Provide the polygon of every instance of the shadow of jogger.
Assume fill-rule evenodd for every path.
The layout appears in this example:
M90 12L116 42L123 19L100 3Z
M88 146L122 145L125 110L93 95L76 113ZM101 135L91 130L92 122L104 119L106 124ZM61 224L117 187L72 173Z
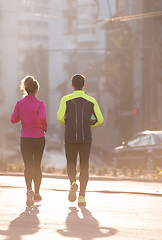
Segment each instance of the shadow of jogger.
M21 240L22 236L26 235L30 235L34 234L39 231L39 223L40 223L38 218L37 215L39 213L39 209L37 208L41 205L37 205L30 207L26 207L25 211L23 212L15 219L9 224L8 230L4 231L0 231L0 235L4 235L6 236L6 240Z
M80 238L78 239L85 240L91 240L95 238L98 238L109 237L116 234L117 230L112 228L102 227L99 226L99 222L92 216L91 212L84 207L80 207L81 213L83 217L81 219L79 216L79 210L75 207L69 207L70 211L66 219L66 229L58 230L56 231L60 234L65 237Z

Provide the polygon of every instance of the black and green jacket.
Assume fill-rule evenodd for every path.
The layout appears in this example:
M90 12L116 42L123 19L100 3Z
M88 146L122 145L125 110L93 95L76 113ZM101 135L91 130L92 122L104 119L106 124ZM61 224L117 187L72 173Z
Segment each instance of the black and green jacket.
M66 95L62 97L57 115L57 118L60 124L65 125L65 142L69 143L82 142L90 142L92 141L91 130L91 126L99 126L103 121L103 117L97 102L94 98L89 96L85 94L83 90L77 90L72 93L73 94Z

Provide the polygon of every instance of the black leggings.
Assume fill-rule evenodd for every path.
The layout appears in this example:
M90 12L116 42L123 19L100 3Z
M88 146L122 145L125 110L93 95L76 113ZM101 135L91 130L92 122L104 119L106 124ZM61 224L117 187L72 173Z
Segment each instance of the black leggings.
M71 184L76 181L76 172L77 156L79 152L80 164L80 174L79 178L80 184L80 191L79 195L82 196L84 196L89 176L89 170L88 172L89 164L89 158L91 146L91 143L65 143L65 150L67 161L67 171L69 179Z
M45 145L45 139L44 137L38 138L27 138L21 137L21 144L20 144L22 156L25 166L25 170L24 172L27 189L32 189L32 180L34 181L35 193L39 193L39 190L42 178L41 163L43 153Z

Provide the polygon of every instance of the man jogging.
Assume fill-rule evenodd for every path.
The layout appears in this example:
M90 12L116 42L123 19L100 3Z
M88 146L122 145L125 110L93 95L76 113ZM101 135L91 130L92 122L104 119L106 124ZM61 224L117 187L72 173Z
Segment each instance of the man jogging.
M91 126L99 126L103 121L103 117L97 102L94 98L89 96L84 93L83 89L85 86L85 76L77 74L72 77L72 83L73 93L62 97L57 115L57 118L60 124L65 125L65 151L67 162L67 171L71 186L70 189L68 199L69 197L69 201L74 202L76 199L76 192L78 188L76 181L76 173L77 155L79 152L80 162L80 174L79 178L80 184L80 188L78 202L78 206L86 205L85 196L85 192L89 176L88 167L89 169L89 158L91 146L92 139L91 132Z

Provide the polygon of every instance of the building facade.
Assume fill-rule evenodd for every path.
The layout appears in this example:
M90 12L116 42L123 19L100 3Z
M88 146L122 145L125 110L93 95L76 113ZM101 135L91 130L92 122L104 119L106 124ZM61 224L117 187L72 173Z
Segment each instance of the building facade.
M162 125L161 124L162 115L161 110L161 97L162 93L161 78L161 69L162 57L161 50L162 36L161 32L162 26L161 16L155 14L162 9L162 5L161 1L151 1L143 0L139 1L127 0L116 0L116 14L113 18L113 21L107 21L104 26L107 33L106 36L106 46L108 53L106 59L106 75L108 79L106 82L106 89L110 92L113 97L114 107L108 113L107 120L112 115L114 132L118 129L119 134L118 141L126 141L133 135L140 131L150 129L150 130L161 129ZM111 123L108 120L108 129Z
M5 1L0 0L0 16L1 14L0 23L0 29L1 35L0 33L1 44L0 48L1 48L0 52L1 64L0 81L2 94L1 98L1 115L2 115L10 111L9 109L13 106L13 103L17 97L16 88L17 87L15 83L17 81L18 77L18 71L17 56L18 48L17 33L18 29L17 14L18 9L17 8L17 2L16 0L12 1L9 0Z
M162 16L157 16L154 14L153 16L147 19L143 19L142 23L143 29L142 40L143 48L142 55L143 53L142 64L142 87L143 85L142 92L142 124L143 128L155 130L156 129L162 129L162 112L161 108L162 90L162 31ZM150 1L143 0L142 2L143 12L151 12L155 13L161 11L162 11L162 3L160 0L154 1Z
M0 56L1 60L1 84L3 92L3 104L1 104L2 114L7 114L11 112L16 101L19 95L18 92L21 78L24 77L24 74L34 74L34 71L29 71L30 63L28 67L27 67L29 60L35 62L35 59L38 58L35 54L38 52L37 48L41 48L46 49L48 45L48 40L49 34L48 25L49 19L48 15L49 9L49 1L35 1L27 0L29 1L17 0L5 0L7 1L0 0L0 11L1 17L0 21L1 43L1 52Z

